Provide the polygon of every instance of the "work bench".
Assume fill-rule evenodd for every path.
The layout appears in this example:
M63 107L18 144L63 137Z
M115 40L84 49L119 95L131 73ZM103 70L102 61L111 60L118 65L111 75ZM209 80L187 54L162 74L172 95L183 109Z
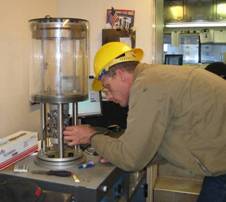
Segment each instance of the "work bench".
M5 178L25 179L36 183L44 190L48 193L59 195L62 195L55 202L61 201L82 202L104 202L123 201L127 201L140 202L145 201L145 172L128 173L123 171L109 163L105 164L99 163L99 157L96 156L86 155L87 160L91 160L95 163L94 167L90 168L79 169L77 165L72 166L65 168L75 174L80 181L81 182L75 182L73 177L63 177L51 176L43 174L32 174L29 170L46 170L47 168L40 167L37 163L35 163L36 156L32 155L18 162L17 161L17 166L23 165L27 165L28 168L28 172L23 172L17 173L12 170L14 169L5 169L0 172L0 179L4 177Z

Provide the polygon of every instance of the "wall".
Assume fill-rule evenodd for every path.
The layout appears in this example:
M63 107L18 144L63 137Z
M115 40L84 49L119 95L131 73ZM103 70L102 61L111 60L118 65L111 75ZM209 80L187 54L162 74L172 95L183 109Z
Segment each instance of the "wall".
M15 4L15 0L0 0L1 5L0 10L0 42L1 46L0 53L0 67L1 71L0 76L0 137L8 135L19 130L39 130L39 111L29 105L29 68L31 53L31 34L28 22L29 19L43 17L48 14L54 17L67 17L84 18L90 21L90 63L92 63L95 52L101 46L101 29L105 28L106 10L112 6L119 9L135 9L135 22L137 46L145 50L144 62L152 62L155 60L153 34L154 29L152 25L154 18L154 0L141 0L94 0L21 0Z
M116 9L128 9L135 10L135 19L134 26L136 30L136 46L144 49L145 54L143 61L151 63L154 59L154 50L152 45L153 29L152 24L154 12L154 0L142 0L142 4L140 0L104 0L67 0L65 4L65 0L58 0L58 9L60 17L71 17L82 18L87 19L90 23L90 36L91 70L92 75L92 63L94 55L97 50L101 45L101 40L102 30L106 25L106 10L111 8L112 6Z
M31 34L29 27L28 20L34 18L43 17L47 14L56 15L56 0L21 0L17 2L14 0L0 0L1 5L0 8L0 42L1 46L0 51L0 71L1 69L0 78L0 137L5 136L22 129L29 130L39 130L39 111L30 107L28 99L29 88L29 67L31 47Z

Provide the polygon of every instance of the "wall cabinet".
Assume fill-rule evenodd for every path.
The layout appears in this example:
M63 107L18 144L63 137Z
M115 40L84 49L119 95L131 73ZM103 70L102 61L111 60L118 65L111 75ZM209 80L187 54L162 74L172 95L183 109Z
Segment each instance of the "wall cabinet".
M187 22L196 21L202 20L203 21L226 20L226 0L164 0L164 18L166 23L169 22L174 22L183 21Z

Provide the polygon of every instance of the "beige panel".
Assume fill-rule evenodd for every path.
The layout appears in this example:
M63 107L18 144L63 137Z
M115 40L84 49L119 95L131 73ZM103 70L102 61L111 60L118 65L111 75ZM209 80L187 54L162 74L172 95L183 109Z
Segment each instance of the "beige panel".
M196 202L197 198L197 196L195 195L184 194L171 192L159 191L155 191L154 194L155 198L155 202Z
M170 192L183 193L193 195L199 195L201 188L202 181L201 181L197 179L193 179L178 177L158 177L155 184L154 190L157 191L165 191Z
M147 179L149 180L149 193L154 195L152 196L150 195L147 201L148 202L177 202L181 201L186 202L191 202L196 201L197 197L198 196L201 189L203 177L192 174L186 170L181 169L174 166L170 164L167 163L165 164L158 165L154 180L151 178Z

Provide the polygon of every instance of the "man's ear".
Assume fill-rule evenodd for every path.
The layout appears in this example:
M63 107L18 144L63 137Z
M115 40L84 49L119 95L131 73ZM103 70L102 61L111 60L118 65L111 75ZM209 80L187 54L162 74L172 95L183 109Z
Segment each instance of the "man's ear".
M116 71L116 75L123 81L127 80L126 79L126 71L122 69L117 69Z

